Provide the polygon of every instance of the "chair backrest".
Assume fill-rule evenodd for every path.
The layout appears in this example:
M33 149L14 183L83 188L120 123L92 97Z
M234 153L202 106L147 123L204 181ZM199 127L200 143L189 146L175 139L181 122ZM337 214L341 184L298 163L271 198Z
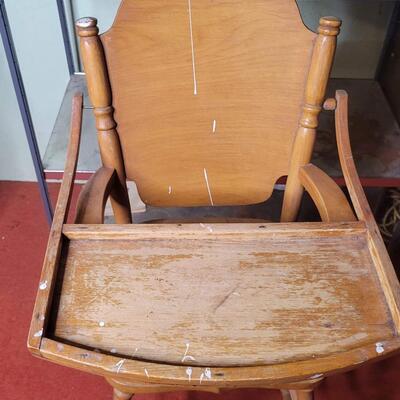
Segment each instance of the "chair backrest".
M295 0L123 0L112 28L99 37L95 18L84 18L77 22L89 91L96 117L103 163L114 166L122 177L135 181L142 200L147 204L162 206L188 206L249 204L265 201L271 194L278 177L297 173L298 165L310 160L315 130L332 62L340 21L332 17L320 19L319 35L310 31L304 26ZM295 186L300 184L293 178Z

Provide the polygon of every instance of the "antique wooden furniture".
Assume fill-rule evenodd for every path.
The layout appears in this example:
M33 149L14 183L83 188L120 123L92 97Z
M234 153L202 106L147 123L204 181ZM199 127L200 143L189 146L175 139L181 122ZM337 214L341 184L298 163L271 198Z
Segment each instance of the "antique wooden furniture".
M295 1L284 0L252 1L198 1L124 0L112 28L100 37L94 17L77 21L90 98L94 108L103 165L83 189L79 197L74 224L66 224L79 146L83 96L77 93L73 102L71 136L64 175L41 277L28 342L31 352L45 359L104 376L114 388L114 399L129 399L133 393L184 390L214 391L245 387L280 388L285 399L312 399L312 389L326 376L393 353L400 348L399 285L358 179L351 153L347 123L347 93L338 90L335 99L323 99L341 21L333 17L321 18L317 35L303 26ZM288 175L280 223L218 223L132 224L125 179L134 180L144 203L163 207L242 204L261 202L270 196L276 179ZM309 163L319 114L322 108L335 111L338 150L351 204L339 188L325 173ZM295 222L304 187L318 208L322 221L311 223ZM106 198L111 198L116 224L102 224Z

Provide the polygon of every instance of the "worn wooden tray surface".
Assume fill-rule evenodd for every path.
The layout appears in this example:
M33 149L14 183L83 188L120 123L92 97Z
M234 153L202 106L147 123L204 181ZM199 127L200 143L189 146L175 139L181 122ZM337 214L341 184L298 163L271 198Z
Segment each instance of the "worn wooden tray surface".
M132 358L175 364L223 366L272 364L325 356L393 337L392 319L379 283L364 224L356 222L335 224L316 223L268 224L229 224L166 226L162 225L100 226L76 225L63 227L66 238L63 254L62 283L58 289L59 303L53 335L59 339Z

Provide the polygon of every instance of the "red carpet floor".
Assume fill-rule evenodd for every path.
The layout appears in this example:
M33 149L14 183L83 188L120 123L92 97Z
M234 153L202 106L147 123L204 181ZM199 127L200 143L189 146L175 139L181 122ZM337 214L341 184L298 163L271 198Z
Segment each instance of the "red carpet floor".
M32 357L26 348L26 339L48 234L48 228L40 200L37 185L32 183L0 182L0 366L0 400L71 400L112 400L110 388L102 378L66 368ZM400 400L400 355L395 357L362 367L355 371L327 378L316 392L316 400ZM280 400L279 392L263 390L241 390L226 392L220 395L191 392L150 395L136 395L137 400L216 400L251 399ZM58 185L51 185L51 193L54 198L57 194Z

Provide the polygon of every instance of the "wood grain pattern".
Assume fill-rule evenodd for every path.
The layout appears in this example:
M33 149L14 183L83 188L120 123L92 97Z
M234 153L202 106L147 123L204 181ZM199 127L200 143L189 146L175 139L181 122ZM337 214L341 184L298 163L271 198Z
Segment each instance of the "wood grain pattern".
M300 114L315 35L303 25L295 2L291 0L221 1L172 1L147 0L143 1L124 1L111 29L101 36L111 84L115 117L122 146L127 177L136 183L142 200L148 204L160 206L230 205L262 202L270 196L275 182L279 177L288 173L293 142L300 118ZM191 50L190 16L192 20L194 57ZM195 69L197 95L194 94L193 68Z
M52 295L59 265L59 259L61 248L63 242L62 229L67 217L71 198L79 150L82 120L82 113L83 97L82 93L78 93L73 97L72 106L70 137L67 152L63 178L59 193L49 238L34 309L34 313L31 322L28 338L28 347L35 355L41 355L39 350L41 341L46 329L47 319L50 309Z
M307 164L299 169L299 173L300 181L310 195L316 206L323 221L328 222L355 221L356 219L346 197L338 185L325 173L317 167L311 164Z
M150 229L146 239L143 235L117 240L70 240L55 335L62 339L110 352L114 350L123 357L131 357L164 363L217 366L258 365L280 363L328 355L393 336L392 321L376 276L365 233L343 235L327 234L316 239L312 232L300 236L294 230L286 232L253 228L239 234L220 234L211 224L206 234L194 240L191 235L172 238L159 238L157 232L152 238ZM171 227L169 233L173 236L175 230Z
M106 380L114 387L121 389L122 391L136 393L157 393L162 392L183 391L181 390L190 391L194 390L197 391L202 391L216 393L222 392L222 390L217 387L200 384L196 382L189 386L187 385L182 386L170 384L168 385L162 385L149 383L135 382L120 376L111 378L106 376ZM269 384L264 388L271 389L275 389L279 387L288 388L291 390L302 390L307 389L309 390L316 387L321 382L322 378L314 378L301 381L296 381L288 383L281 383L277 386L273 384Z
M310 237L318 238L332 235L341 236L351 235L366 232L365 222L355 221L357 222L324 223L318 222L284 223L240 224L242 223L232 224L201 224L180 224L172 226L168 224L144 224L132 225L92 224L88 225L72 224L64 224L63 229L63 234L70 239L101 239L113 240L128 239L133 239L139 236L142 238L171 238L171 230L173 230L173 237L177 239L183 237L195 239L209 236L212 233L220 235L226 235L239 236L245 234L251 233L252 236L263 235L267 232L273 233L286 234L290 236L300 237L305 234Z
M355 165L351 150L348 126L348 96L345 91L339 90L336 93L337 107L335 113L336 135L340 161L346 183L348 189L358 218L367 224L370 241L371 253L375 256L376 269L388 302L389 307L392 313L397 332L400 333L400 285L380 233L360 182Z
M315 382L332 373L352 369L363 363L391 355L400 350L400 340L397 335L381 342L385 352L377 353L376 348L376 342L326 357L317 357L293 363L286 363L260 366L227 368L217 367L211 369L212 373L211 378L202 381L201 385L205 387L226 388L254 387L299 389L297 382L301 382L302 389L306 389L307 382L311 387ZM41 355L47 359L56 363L115 379L117 378L126 382L147 384L172 385L178 389L198 387L206 366L198 367L192 366L192 378L190 382L186 372L188 365L172 365L122 358L118 355L112 355L46 338L43 338L40 350ZM118 363L124 360L123 367L117 373ZM150 386L149 391L153 391Z

